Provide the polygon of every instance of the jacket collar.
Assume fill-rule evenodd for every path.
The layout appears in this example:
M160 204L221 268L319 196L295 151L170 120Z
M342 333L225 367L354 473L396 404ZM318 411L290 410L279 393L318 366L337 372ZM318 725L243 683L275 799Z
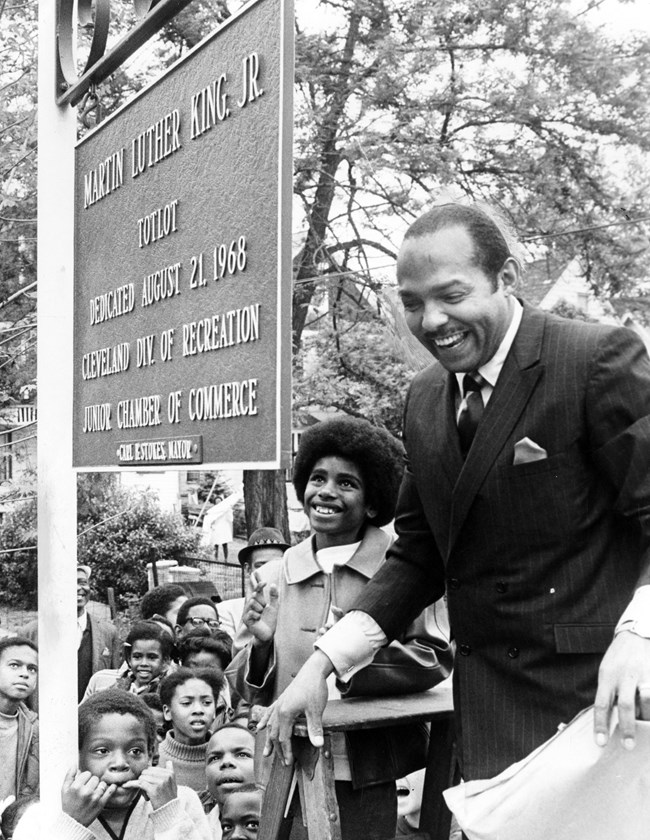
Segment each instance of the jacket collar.
M372 578L383 562L385 554L391 542L391 537L383 531L369 524L365 530L361 543L346 565L347 568L353 569L368 579ZM299 583L317 574L323 573L316 560L314 537L309 537L286 551L284 557L284 567L285 579L289 585Z

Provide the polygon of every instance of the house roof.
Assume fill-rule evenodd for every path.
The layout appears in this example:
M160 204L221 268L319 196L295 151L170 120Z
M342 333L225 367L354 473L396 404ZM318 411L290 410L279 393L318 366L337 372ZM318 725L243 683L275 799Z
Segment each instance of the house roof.
M608 300L618 316L622 319L626 316L631 316L639 323L645 327L650 328L650 296L618 296Z
M532 305L538 306L563 273L569 263L568 259L558 260L550 256L526 264L521 285L521 293L525 300Z

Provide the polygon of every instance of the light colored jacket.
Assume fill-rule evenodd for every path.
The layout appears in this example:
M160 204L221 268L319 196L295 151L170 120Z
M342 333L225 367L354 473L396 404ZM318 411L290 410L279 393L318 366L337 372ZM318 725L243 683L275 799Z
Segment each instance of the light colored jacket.
M366 584L383 564L391 539L386 533L372 526L367 526L360 545L346 566L335 566L331 575L324 574L316 560L311 537L286 551L281 561L267 563L259 571L260 580L278 587L279 603L278 619L267 670L260 680L255 680L250 669L250 644L237 655L227 670L227 675L238 692L253 704L270 705L288 685L312 652L320 628L326 624L332 602L345 613L352 607ZM339 683L338 687L344 696L381 696L425 691L449 676L453 659L445 605L442 600L423 611L399 638L380 650L371 664L357 673L347 685ZM397 778L422 766L426 739L409 737L414 727L403 726L372 731L372 740L364 733L351 732L346 737L354 787ZM413 749L414 739L420 743L421 749ZM363 748L354 747L363 741Z

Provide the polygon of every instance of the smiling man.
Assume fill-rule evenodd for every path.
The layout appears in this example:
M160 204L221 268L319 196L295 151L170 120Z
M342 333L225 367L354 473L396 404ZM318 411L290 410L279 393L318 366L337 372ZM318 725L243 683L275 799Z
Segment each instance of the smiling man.
M323 680L332 670L345 680L428 603L446 593L457 652L454 671L455 714L461 769L465 779L489 778L529 753L584 707L596 702L596 741L606 743L609 713L616 697L625 746L634 747L635 703L650 694L650 451L650 361L639 337L625 329L562 319L530 307L513 293L521 271L507 240L490 214L476 207L448 204L427 212L408 229L397 263L398 289L409 328L436 360L414 378L407 396L403 436L408 458L396 515L397 542L350 612L317 645L318 649L268 715L269 741L290 756L290 725L297 712L306 711L312 740L320 744L320 715L324 701Z

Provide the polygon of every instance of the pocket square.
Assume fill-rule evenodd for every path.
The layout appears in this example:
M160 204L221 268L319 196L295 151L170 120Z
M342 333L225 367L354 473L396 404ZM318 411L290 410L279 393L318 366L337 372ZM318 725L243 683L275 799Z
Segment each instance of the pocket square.
M110 651L108 647L105 647L102 653L102 656L107 657L105 656L110 656Z
M546 450L527 437L525 437L514 444L514 454L513 465L518 465L543 460L548 457Z

